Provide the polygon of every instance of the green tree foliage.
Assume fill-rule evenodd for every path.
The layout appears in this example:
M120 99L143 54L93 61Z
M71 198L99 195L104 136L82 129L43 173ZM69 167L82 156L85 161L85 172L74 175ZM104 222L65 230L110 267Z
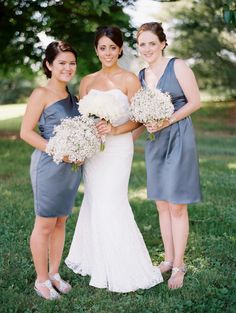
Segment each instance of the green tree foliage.
M222 17L222 1L218 0L213 1L209 0L198 0L194 1L185 1L187 6L183 9L183 7L170 10L174 21L172 29L174 33L174 39L172 45L173 54L193 61L193 69L199 79L199 84L202 89L215 90L221 91L230 96L236 97L236 45L236 35L233 25L225 23Z
M0 74L0 104L15 103L24 103L26 99L29 95L34 87L36 87L36 78L34 73L30 73L27 69L25 72L23 68L19 69L15 69L14 71L10 72L6 75L2 74Z
M82 76L97 69L99 63L93 48L94 33L98 26L107 25L116 25L120 27L126 35L130 35L132 28L129 24L129 17L123 13L123 6L131 4L134 1L110 0L68 0L64 1L60 0L0 0L0 10L1 14L0 25L0 43L1 47L0 62L0 69L1 89L5 91L0 98L1 103L17 102L12 88L23 90L26 85L27 89L22 93L27 95L28 89L27 80L33 82L32 73L40 69L44 51L38 35L42 32L51 37L60 40L65 40L72 44L78 52L79 75Z
M77 49L83 74L85 66L88 71L93 70L97 63L97 60L93 51L93 43L94 33L97 27L101 25L118 25L127 33L130 29L128 16L123 13L122 9L123 1L101 0L91 0L93 1L83 0L79 1L75 0L69 0L65 1L59 0L52 0L48 1L40 0L35 1L29 0L0 0L0 8L1 14L0 27L1 31L0 44L2 48L0 59L1 67L3 71L7 72L17 67L28 67L34 63L41 60L43 51L38 34L42 31L56 39L62 39L68 41ZM125 1L127 3L132 1Z
M227 0L224 5L223 10L223 15L224 21L228 24L232 24L236 29L236 4L235 0Z

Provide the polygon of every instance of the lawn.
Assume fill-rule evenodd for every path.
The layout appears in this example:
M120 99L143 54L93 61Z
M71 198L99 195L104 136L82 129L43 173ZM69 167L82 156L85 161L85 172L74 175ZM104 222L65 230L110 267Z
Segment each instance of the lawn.
M186 256L186 262L188 269L184 286L181 290L173 291L168 290L166 282L168 274L164 276L165 282L149 290L125 294L110 293L105 290L101 290L88 286L89 278L75 275L62 263L61 273L73 286L72 292L57 302L47 302L38 297L33 289L35 274L29 249L29 239L34 220L33 199L29 176L29 165L32 148L19 139L18 132L21 118L18 116L0 121L0 190L1 208L0 212L1 224L1 239L0 282L1 286L0 301L1 313L29 313L33 312L44 313L153 313L201 313L236 312L236 103L205 103L200 111L193 114L193 119L196 130L199 155L200 159L201 182L204 199L202 203L189 206L190 226L190 233ZM145 177L145 167L143 151L144 139L140 139L135 146L135 152L129 190L130 201L138 224L148 247L152 260L156 264L163 259L163 249L155 206L152 202L146 200ZM67 223L67 234L64 252L64 259L68 252L83 195L83 186L81 186L72 214Z

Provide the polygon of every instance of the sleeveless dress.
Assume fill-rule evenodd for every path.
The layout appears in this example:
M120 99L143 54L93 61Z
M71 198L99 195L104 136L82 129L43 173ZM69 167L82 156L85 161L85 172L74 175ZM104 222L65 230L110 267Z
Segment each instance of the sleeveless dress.
M116 136L107 135L106 138L105 150L96 154L91 158L85 161L84 168L84 196L74 235L68 256L65 261L68 267L78 274L91 276L90 285L99 288L106 288L111 291L116 292L127 292L149 288L163 281L162 276L158 268L153 266L142 236L136 224L132 210L128 201L128 185L130 174L133 155L133 144L132 133L128 133ZM129 102L127 96L119 89L114 89L106 91L101 91L93 89L89 92L93 94L111 92L116 98L116 103L122 106L125 111L125 115L114 123L114 126L120 125L128 121L128 112Z
M73 206L74 202L81 178L81 168L76 172L71 171L71 164L63 162L57 165L50 156L46 153L37 149L35 149L31 157L30 175L34 194L34 206L36 215L43 217L57 217L69 215ZM38 126L41 136L47 140L53 135L54 126L59 124L63 118L79 115L78 108L75 97L69 94L67 98L58 101L45 108L39 120Z
M155 133L155 140L151 141L147 139L145 147L145 154L147 178L147 194L149 199L154 200L161 200L170 202L176 204L184 204L195 203L201 201L201 194L199 176L198 158L195 140L195 135L191 119L189 116ZM178 110L188 102L177 79L174 70L174 64L176 57L169 60L164 72L159 81L156 88L164 92L168 92L171 96L175 111ZM139 74L140 81L143 87L147 86L145 80L145 69L142 69Z

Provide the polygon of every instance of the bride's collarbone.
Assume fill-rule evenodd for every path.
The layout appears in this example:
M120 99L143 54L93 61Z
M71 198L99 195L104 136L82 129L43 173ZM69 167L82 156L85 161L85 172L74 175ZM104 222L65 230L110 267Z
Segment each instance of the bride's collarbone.
M105 92L113 90L119 90L123 93L126 94L126 90L122 87L124 86L115 85L111 84L113 85L91 85L86 89L89 90L94 90L98 91Z

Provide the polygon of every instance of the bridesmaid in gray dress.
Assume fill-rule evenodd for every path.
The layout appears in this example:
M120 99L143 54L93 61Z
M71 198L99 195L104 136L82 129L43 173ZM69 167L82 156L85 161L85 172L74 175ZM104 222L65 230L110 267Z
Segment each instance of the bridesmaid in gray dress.
M198 158L196 148L194 131L191 119L189 115L200 108L200 100L198 87L194 76L191 70L182 60L174 58L168 59L163 55L163 51L167 44L166 37L160 23L153 22L143 24L138 31L137 38L139 51L144 60L148 63L148 67L140 71L139 76L142 86L153 89L157 88L164 92L168 92L171 96L174 107L174 112L170 119L164 121L163 125L160 127L155 123L146 125L148 131L155 134L155 141L146 140L145 152L147 175L147 188L148 198L156 201L157 208L159 213L160 226L165 252L165 260L159 266L161 272L166 272L172 269L172 273L168 283L169 288L174 289L181 288L186 270L184 263L184 254L187 242L189 227L188 219L187 204L199 202L201 198L199 178Z
M45 87L39 87L34 90L29 98L26 111L22 121L21 132L21 138L31 145L36 148L32 155L30 171L32 184L34 195L34 202L36 218L34 227L30 241L30 245L37 276L35 287L36 292L42 297L50 300L59 298L61 293L65 293L69 292L71 288L70 284L64 281L58 273L64 245L65 231L65 222L72 209L81 178L81 169L77 172L73 172L66 156L64 157L64 161L58 165L53 161L52 157L46 154L45 151L47 142L53 133L54 126L59 124L62 118L77 116L79 114L76 102L76 98L70 94L67 88L67 84L75 74L76 66L77 53L69 44L59 41L55 41L49 44L45 52L45 58L43 62L43 68L46 76L49 79ZM34 130L38 123L39 133Z

